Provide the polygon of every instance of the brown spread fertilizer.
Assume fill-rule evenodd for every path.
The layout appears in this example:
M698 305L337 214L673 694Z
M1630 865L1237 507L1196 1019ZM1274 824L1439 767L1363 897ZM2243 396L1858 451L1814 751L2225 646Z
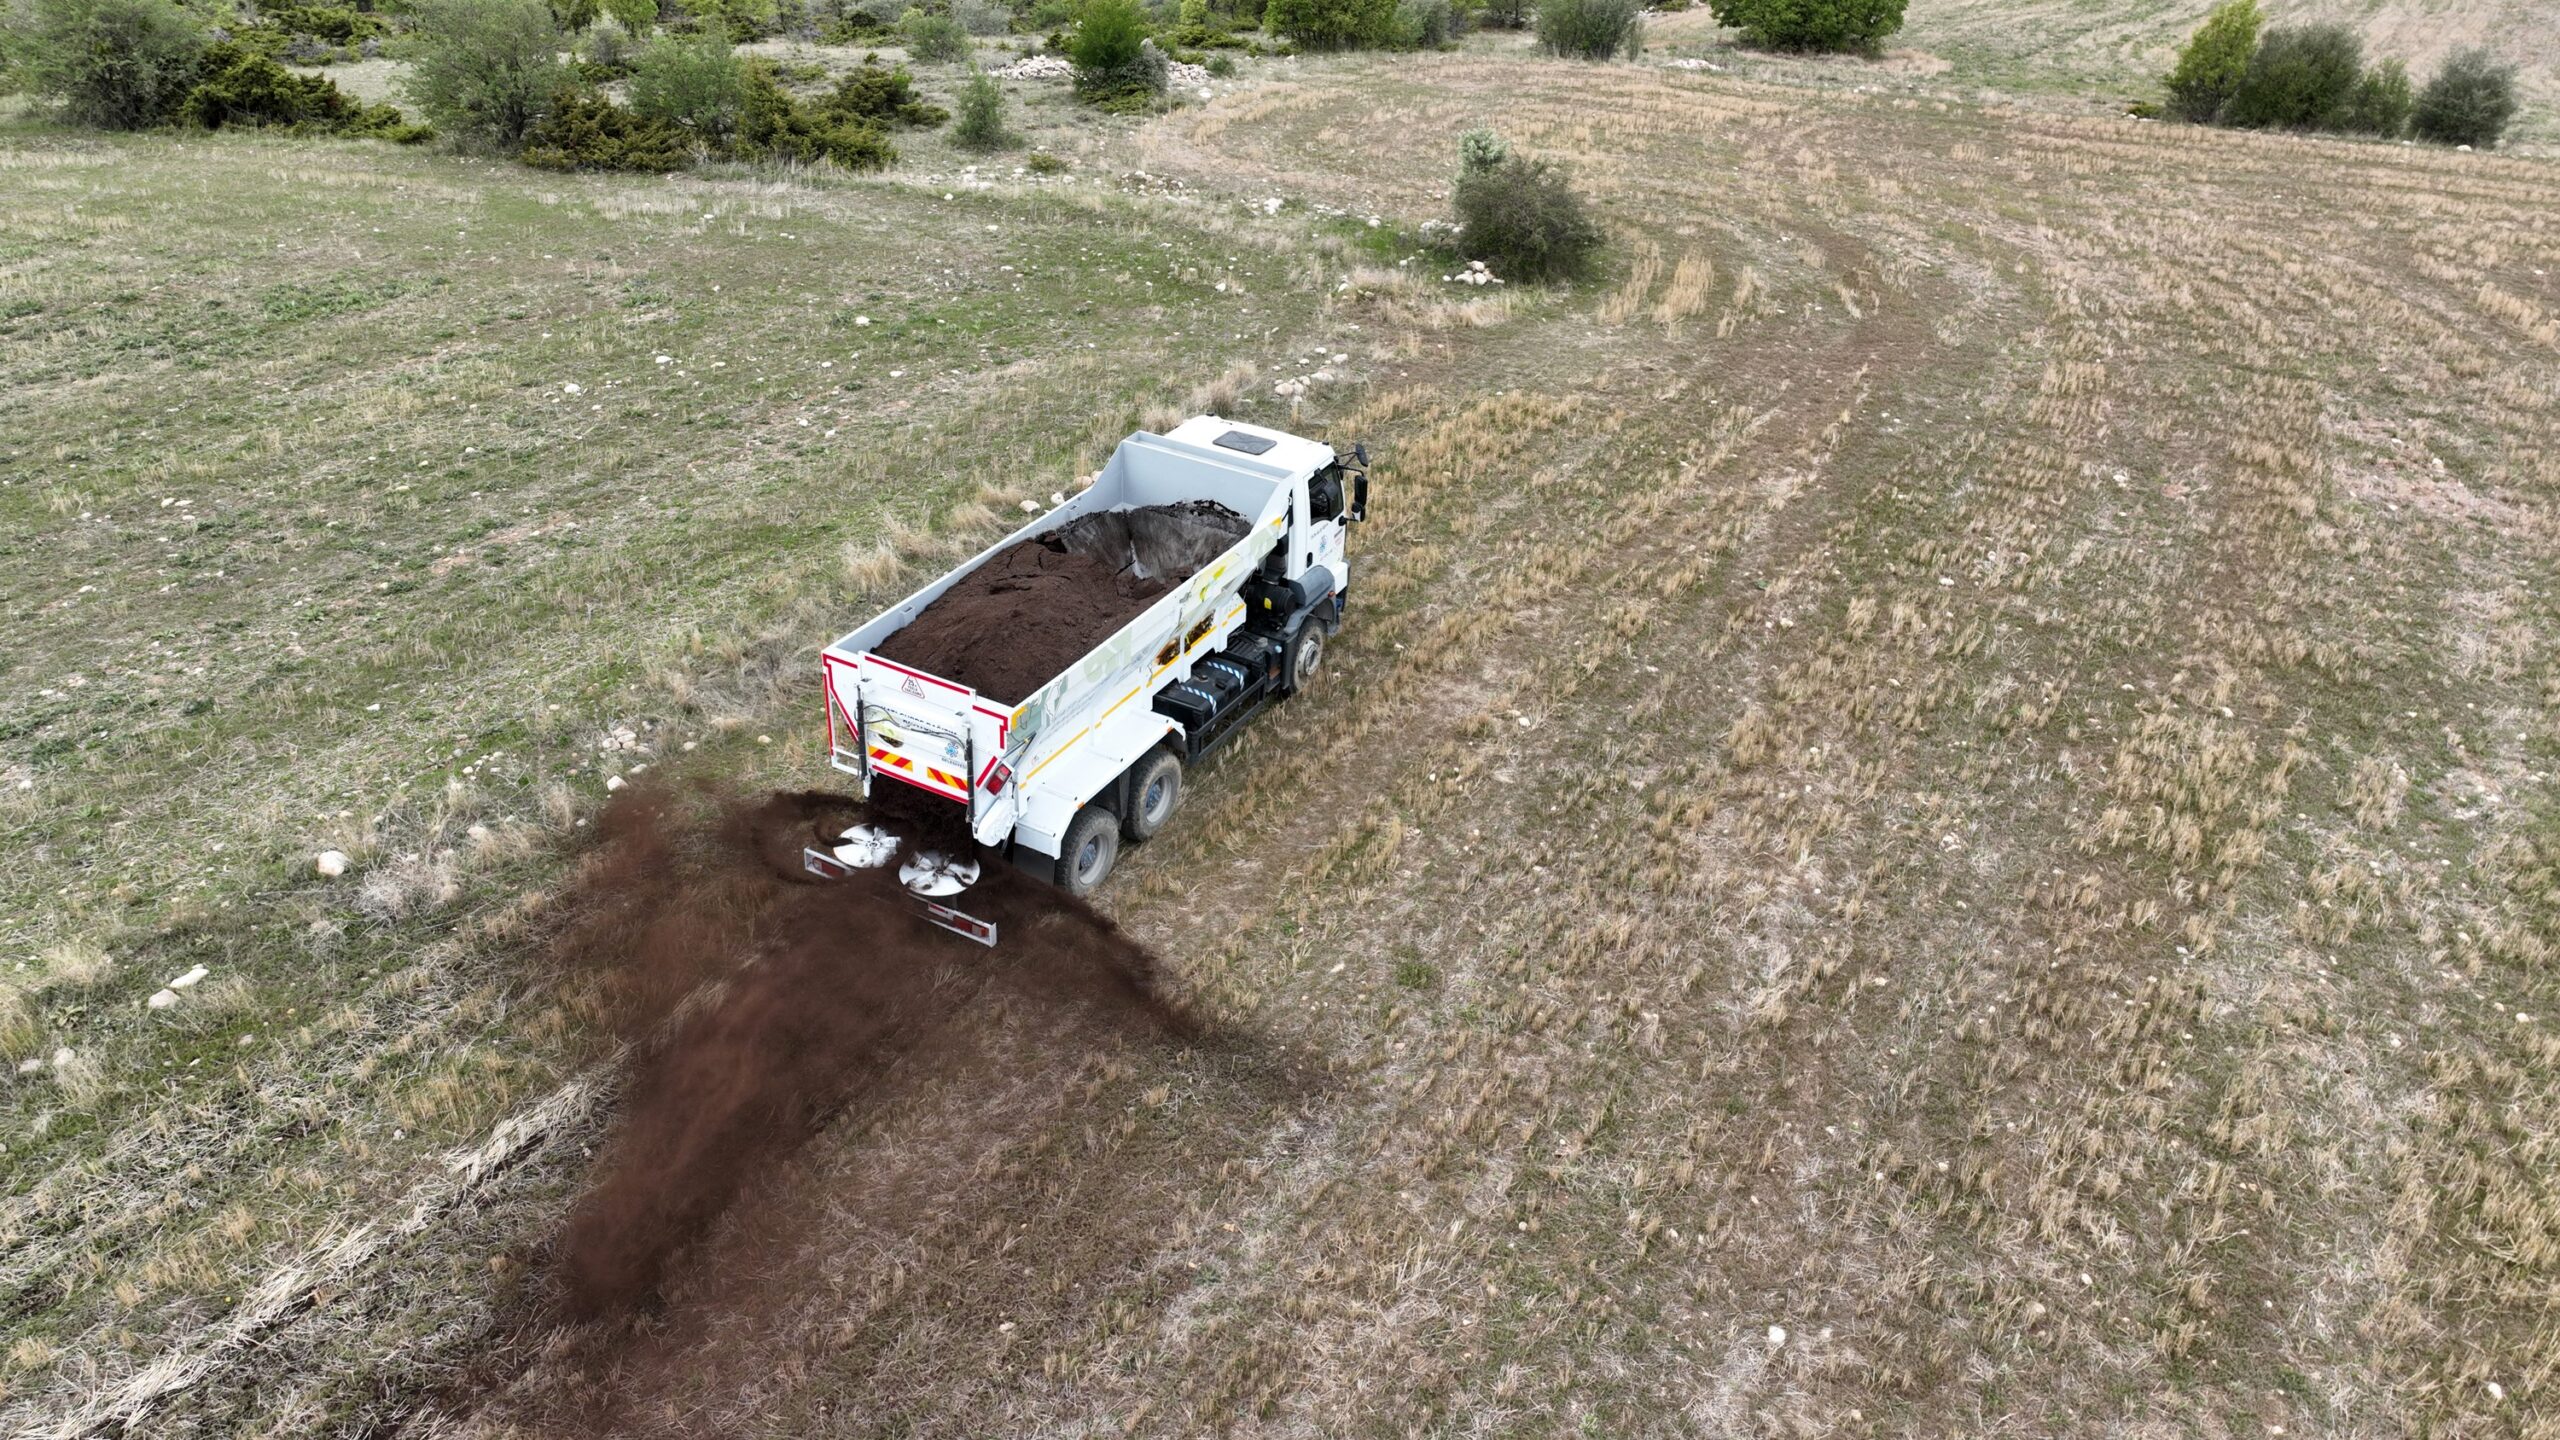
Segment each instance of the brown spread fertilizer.
M1248 528L1242 517L1212 501L1096 513L1007 548L962 578L875 649L883 658L962 684L1000 704L1017 705L1241 538Z
M848 824L882 817L848 797L808 792L726 803L652 783L623 793L602 816L600 842L565 898L573 919L551 947L556 964L587 979L610 1029L634 1048L628 1088L590 1182L557 1244L551 1297L569 1319L602 1319L650 1304L684 1252L886 1064L929 1065L954 1010L988 986L1085 1013L1103 1034L1162 1040L1190 1033L1182 1018L1154 995L1152 957L1091 908L998 862L959 903L1002 927L1003 945L991 951L930 926L897 882L895 865L821 883L801 870L801 846L829 844ZM890 823L911 838L918 827L903 815Z

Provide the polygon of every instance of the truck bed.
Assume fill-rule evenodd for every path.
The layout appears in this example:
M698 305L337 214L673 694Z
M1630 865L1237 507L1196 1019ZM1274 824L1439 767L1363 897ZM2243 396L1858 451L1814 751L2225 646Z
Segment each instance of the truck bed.
M1245 519L1213 501L1094 513L1001 550L974 568L874 649L877 655L962 685L1003 706L1018 704L1237 541L1247 530Z

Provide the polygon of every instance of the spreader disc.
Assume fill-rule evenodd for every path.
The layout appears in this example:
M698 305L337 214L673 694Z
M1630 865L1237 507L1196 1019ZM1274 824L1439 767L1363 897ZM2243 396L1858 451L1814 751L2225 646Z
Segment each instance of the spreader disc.
M947 896L956 894L976 882L980 874L980 864L973 858L924 850L902 864L899 874L900 881L914 893L924 896Z
M875 868L885 865L897 852L900 842L897 836L876 825L858 824L844 831L832 852L838 861L855 868Z

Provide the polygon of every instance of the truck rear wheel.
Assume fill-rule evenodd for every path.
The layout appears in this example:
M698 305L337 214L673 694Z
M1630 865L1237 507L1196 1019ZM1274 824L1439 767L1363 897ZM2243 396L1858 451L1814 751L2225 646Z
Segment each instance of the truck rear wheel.
M1133 767L1128 788L1128 812L1121 822L1121 833L1129 842L1145 842L1158 833L1168 821L1180 799L1184 771L1178 757L1163 749L1156 749Z
M1326 634L1324 623L1310 616L1289 640L1284 654L1282 672L1284 693L1295 694L1310 685L1321 666L1324 655Z
M1089 805L1080 811L1066 832L1057 862L1056 885L1078 899L1088 897L1105 881L1115 864L1120 840L1120 819L1103 806Z

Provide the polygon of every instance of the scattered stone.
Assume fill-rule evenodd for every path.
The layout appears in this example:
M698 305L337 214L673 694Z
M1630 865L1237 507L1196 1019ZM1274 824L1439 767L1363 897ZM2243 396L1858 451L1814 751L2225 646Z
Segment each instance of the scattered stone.
M202 982L209 974L208 968L198 964L185 973L169 982L167 988L171 990L181 990L190 988Z
M170 1008L177 1003L178 997L174 991L164 988L152 994L146 1002L148 1009L159 1010Z
M325 850L315 858L315 868L318 874L326 878L335 878L345 874L350 864L349 857L345 853L335 850Z
M1783 1326L1773 1325L1768 1328L1767 1335L1769 1344L1774 1347L1783 1346L1788 1337L1788 1332Z

